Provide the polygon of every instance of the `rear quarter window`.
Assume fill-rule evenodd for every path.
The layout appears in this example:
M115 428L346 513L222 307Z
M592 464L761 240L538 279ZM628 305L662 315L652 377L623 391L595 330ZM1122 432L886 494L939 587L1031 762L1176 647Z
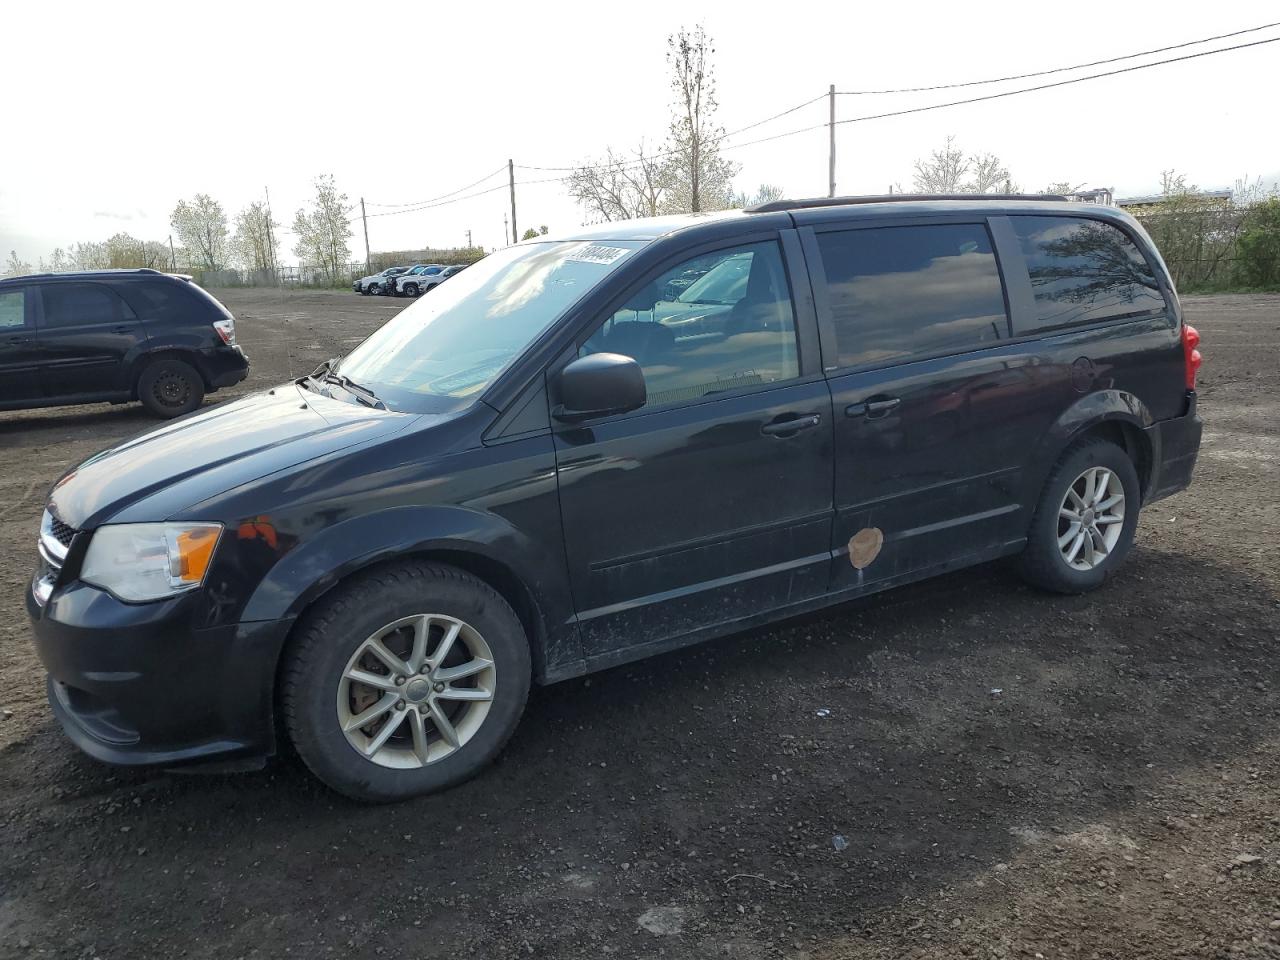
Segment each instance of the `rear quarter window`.
M212 297L199 288L185 281L154 280L131 281L121 286L121 291L144 319L178 322L208 322L226 315L225 309Z
M821 233L816 236L825 274L839 367L885 365L913 358L982 349L1008 337L1009 329L1002 282L988 231L982 224L928 224L882 227Z
M1011 222L1026 263L1035 302L1034 324L1021 332L1035 332L1110 319L1146 315L1167 309L1154 269L1136 244L1123 230L1102 221L1079 217L1011 216Z

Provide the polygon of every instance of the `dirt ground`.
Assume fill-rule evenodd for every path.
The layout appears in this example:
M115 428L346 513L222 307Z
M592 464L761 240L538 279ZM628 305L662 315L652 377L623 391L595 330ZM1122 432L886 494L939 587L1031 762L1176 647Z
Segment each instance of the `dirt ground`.
M1205 442L1194 488L1145 510L1130 562L1101 592L1082 598L1051 597L1026 588L997 565L974 569L787 624L534 692L525 721L499 762L475 781L445 794L390 808L357 807L320 788L294 759L277 760L261 773L202 777L114 770L84 758L62 737L47 708L21 602L45 488L66 465L152 424L138 407L86 407L0 415L0 957L352 957L935 958L1196 958L1280 956L1280 420L1280 296L1188 297L1187 314L1203 333ZM356 342L404 302L326 293L226 292L254 370L232 395L299 375Z

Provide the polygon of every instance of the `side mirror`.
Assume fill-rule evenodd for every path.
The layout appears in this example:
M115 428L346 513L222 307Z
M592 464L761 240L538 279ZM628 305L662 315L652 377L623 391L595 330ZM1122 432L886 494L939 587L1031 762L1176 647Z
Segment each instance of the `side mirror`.
M622 413L642 407L647 399L644 377L640 365L632 358L617 354L598 353L575 359L561 371L557 382L559 403L552 412L557 419L570 422Z

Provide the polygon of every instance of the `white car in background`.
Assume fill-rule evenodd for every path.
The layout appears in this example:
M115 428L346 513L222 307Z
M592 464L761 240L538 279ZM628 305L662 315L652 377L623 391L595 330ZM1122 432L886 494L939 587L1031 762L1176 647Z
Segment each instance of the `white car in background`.
M353 281L353 290L362 295L378 295L390 292L396 277L405 272L408 268L401 266L387 268L377 273Z
M430 290L442 280L442 275L447 268L443 265L437 264L417 264L395 279L391 292L397 295L411 296L415 297Z

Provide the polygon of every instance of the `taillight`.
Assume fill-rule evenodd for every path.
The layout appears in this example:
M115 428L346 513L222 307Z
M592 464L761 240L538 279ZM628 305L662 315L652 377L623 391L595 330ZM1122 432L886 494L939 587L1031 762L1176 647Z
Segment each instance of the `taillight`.
M1185 370L1185 382L1187 390L1195 390L1197 375L1202 362L1202 356L1198 348L1201 339L1199 333L1193 326L1183 323L1181 338L1184 352Z
M235 324L233 318L229 317L225 319L214 321L212 325L225 345L235 345Z

